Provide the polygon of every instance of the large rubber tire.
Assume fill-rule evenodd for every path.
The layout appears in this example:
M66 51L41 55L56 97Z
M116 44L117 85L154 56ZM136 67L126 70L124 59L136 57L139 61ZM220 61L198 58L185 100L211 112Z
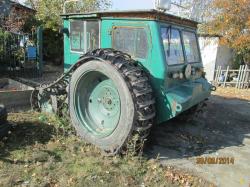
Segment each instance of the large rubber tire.
M149 82L149 78L141 67L128 55L112 49L98 49L86 54L83 58L89 57L92 60L82 63L79 60L79 64L83 64L72 74L69 91L69 106L72 122L80 136L87 141L95 145L109 155L114 155L122 152L127 149L131 138L136 135L138 138L135 143L139 145L144 142L149 134L155 115L155 100L153 96L153 91ZM116 123L113 126L113 131L109 131L108 135L98 134L100 131L98 125L100 123L96 123L96 129L91 127L86 121L93 118L101 112L97 109L95 113L86 112L95 101L89 100L91 93L89 93L89 97L84 93L85 91L80 88L85 84L87 90L89 86L84 83L81 84L81 81L88 80L88 82L93 80L88 77L95 77L89 72L96 72L107 77L112 83L114 88L112 88L114 93L120 100L116 99L119 111L119 117L117 123L112 121L111 124ZM82 93L84 97L87 96L84 102L91 102L88 104L81 104L80 99L84 100L85 99L80 97ZM105 81L101 79L100 83L96 83L94 90L98 87L98 85ZM104 106L103 101L100 101Z

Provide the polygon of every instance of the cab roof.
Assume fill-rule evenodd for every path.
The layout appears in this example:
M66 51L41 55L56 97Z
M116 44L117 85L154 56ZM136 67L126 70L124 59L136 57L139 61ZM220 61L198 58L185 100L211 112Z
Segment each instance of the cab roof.
M107 18L112 19L120 18L127 19L136 19L151 20L175 23L177 24L184 25L197 28L198 22L188 19L180 17L160 11L152 9L149 10L139 10L119 11L105 11L99 12L79 13L73 13L65 14L61 15L63 19L71 19L78 18L87 19L94 18L103 19Z

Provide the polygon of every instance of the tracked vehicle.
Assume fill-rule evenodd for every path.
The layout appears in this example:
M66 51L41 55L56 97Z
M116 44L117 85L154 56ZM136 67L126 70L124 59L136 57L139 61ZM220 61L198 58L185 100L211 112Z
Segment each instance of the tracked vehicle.
M131 137L138 136L136 143L144 142L148 137L152 126L165 122L184 112L194 115L193 109L209 97L213 88L205 79L196 30L197 30L197 23L188 19L184 19L156 10L145 10L141 11L129 11L97 12L81 14L68 14L62 15L64 22L64 44L65 60L64 64L65 72L55 83L37 88L32 95L32 103L34 108L39 108L44 111L59 111L63 105L67 105L72 123L82 138L100 148L109 155L114 155L126 149Z

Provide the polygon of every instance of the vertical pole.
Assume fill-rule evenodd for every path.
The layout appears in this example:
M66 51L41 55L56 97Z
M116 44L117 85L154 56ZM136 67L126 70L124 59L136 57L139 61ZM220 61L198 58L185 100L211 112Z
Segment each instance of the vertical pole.
M249 89L250 79L250 70L248 68L247 79L247 89Z
M43 27L41 26L37 28L37 47L38 67L39 76L41 76L42 75L44 66L43 61Z
M218 73L216 83L218 86L220 81L219 80L221 73L221 66L218 66Z
M241 70L242 69L242 65L241 64L238 72L237 82L236 87L238 90L240 80Z
M246 78L247 68L248 68L246 64L244 69L242 81L241 89L244 89L246 82Z
M244 82L244 89L247 89L248 83L248 67L246 64L246 68Z
M217 81L218 69L218 67L215 71L214 82L215 85Z
M219 66L219 71L217 84L219 85L220 84L220 80L221 74L222 73L221 66Z
M215 84L217 85L218 84L219 72L220 66L218 66L216 71Z
M227 80L229 70L229 66L228 65L225 76L224 81L223 87L225 88Z
M243 65L242 67L240 79L239 89L241 89L243 80L244 72L245 66Z

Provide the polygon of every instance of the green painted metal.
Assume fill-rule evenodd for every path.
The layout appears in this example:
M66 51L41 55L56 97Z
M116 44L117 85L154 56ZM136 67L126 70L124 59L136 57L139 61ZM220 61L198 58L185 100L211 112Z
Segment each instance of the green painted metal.
M185 63L176 65L169 65L166 61L165 53L161 36L161 26L172 26L177 28L181 31L186 30L196 33L196 28L186 25L176 24L172 22L163 21L141 18L128 18L106 17L99 18L100 24L100 33L101 43L100 48L113 48L113 30L117 27L126 27L144 28L147 34L148 46L148 56L144 59L134 58L150 73L151 82L157 102L157 122L161 123L174 117L209 97L211 92L211 86L202 75L197 75L193 76L189 79L175 79L170 75L176 72L183 72L188 64L185 57ZM73 64L74 64L81 55L82 54L70 51L70 36L65 34L64 39L65 63L65 71ZM64 27L70 31L69 24L71 20L79 20L88 21L87 17L83 15L75 15L70 17L66 16L63 17L64 21ZM200 62L194 63L191 64L193 68L200 71L203 67L200 55L199 53ZM186 55L185 50L183 55Z
M101 137L105 137L111 135L116 128L120 119L121 109L120 97L115 85L114 85L113 81L103 74L95 71L84 73L82 77L78 80L78 84L79 88L76 92L75 108L78 113L77 114L79 121L81 121L84 127L97 136Z

